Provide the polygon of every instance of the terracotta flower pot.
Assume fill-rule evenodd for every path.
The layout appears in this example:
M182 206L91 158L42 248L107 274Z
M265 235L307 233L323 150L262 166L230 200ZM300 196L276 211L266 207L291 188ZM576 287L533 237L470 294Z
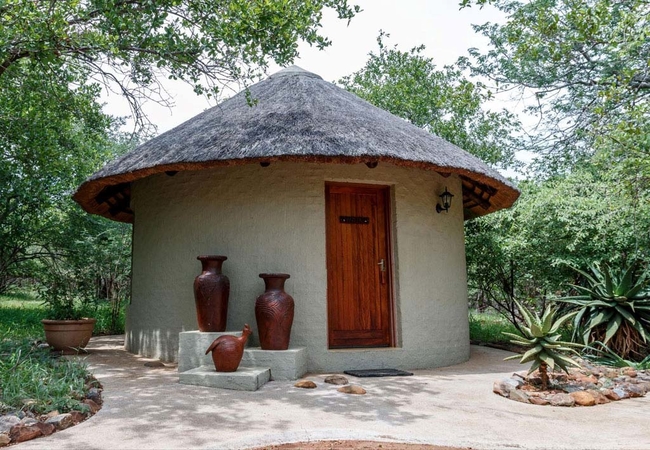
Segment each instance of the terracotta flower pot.
M83 349L88 343L93 331L97 319L91 318L76 320L53 320L43 319L42 322L44 329L47 342L51 348L64 354L74 354L78 353L78 349Z
M222 274L222 264L227 258L226 256L215 255L199 256L196 258L202 262L202 273L195 278L194 285L194 291L197 313L198 326L201 332L222 332L226 330L227 315L230 286L228 277Z
M284 286L285 280L289 278L289 274L278 274L260 274L259 276L264 279L266 289L264 293L257 298L255 306L255 312L261 348L264 350L287 350L289 346L290 335L294 314L294 301L292 297L284 291Z

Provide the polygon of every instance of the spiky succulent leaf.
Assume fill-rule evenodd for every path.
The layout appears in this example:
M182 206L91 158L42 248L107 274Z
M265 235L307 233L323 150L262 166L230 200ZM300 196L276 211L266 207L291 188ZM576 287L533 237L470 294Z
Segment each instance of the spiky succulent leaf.
M623 317L619 314L616 314L614 318L607 324L606 332L604 341L605 345L615 334L618 330L620 326L623 321Z
M553 370L555 366L555 361L549 354L544 351L543 351L539 353L538 357L541 361L545 362L550 369Z
M529 329L532 325L533 321L533 319L532 315L528 309L526 308L516 300L515 301L515 302L526 323Z
M544 348L540 345L536 345L535 347L529 350L525 353L523 355L520 362L523 364L524 363L532 361L534 359L538 358L540 353L544 351Z
M553 322L553 316L551 316L551 325L547 330L546 332L550 334L556 333L563 324L569 320L574 316L578 314L577 310L576 312L573 312L566 314Z
M634 273L636 272L637 268L637 264L631 264L627 269L621 279L620 283L616 286L615 286L613 291L616 296L622 296L629 291L632 287Z
M540 360L535 360L531 366L528 372L529 375L540 367L542 361Z
M504 361L519 359L523 358L521 354L517 354L512 356L504 358Z
M538 338L540 338L544 336L545 334L540 326L536 323L532 323L530 328L533 335L534 336Z
M505 332L501 333L508 337L512 338L512 340L516 340L522 342L524 346L528 346L533 345L537 343L537 338L529 339L526 338L512 333Z
M545 335L549 333L552 325L553 325L554 312L550 306L548 307L547 307L542 318L542 331Z
M633 325L636 323L636 320L632 313L631 313L624 307L618 304L615 308L616 310L622 317Z

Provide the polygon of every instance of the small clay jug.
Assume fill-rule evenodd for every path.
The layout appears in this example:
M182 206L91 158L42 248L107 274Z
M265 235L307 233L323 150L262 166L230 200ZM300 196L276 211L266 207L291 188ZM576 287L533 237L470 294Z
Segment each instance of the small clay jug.
M214 340L204 354L212 353L212 358L217 372L235 372L239 366L242 358L247 340L251 332L249 325L245 323L241 337L230 335L221 336Z
M195 278L194 285L194 291L197 313L198 326L201 332L221 332L225 331L226 327L228 304L230 285L228 277L222 274L222 263L228 258L225 256L215 255L197 256L196 258L202 262L202 273Z
M284 286L285 280L289 278L290 274L275 273L261 274L259 276L264 279L266 291L256 299L255 312L261 347L264 350L288 350L292 324L294 316L294 301L292 297L284 291Z

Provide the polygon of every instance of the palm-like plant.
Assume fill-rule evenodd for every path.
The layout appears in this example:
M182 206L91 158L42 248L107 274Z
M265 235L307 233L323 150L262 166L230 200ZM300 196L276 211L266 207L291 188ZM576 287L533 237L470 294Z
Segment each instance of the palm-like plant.
M564 297L555 300L577 306L577 313L574 319L574 341L580 334L585 345L594 342L601 342L621 357L627 359L638 359L643 358L648 336L650 332L650 293L648 289L650 282L647 270L640 273L638 264L633 263L628 268L618 271L612 269L608 266L592 265L589 272L571 267L585 278L585 285L571 285L581 295Z
M527 326L521 326L523 336L505 332L503 333L512 338L510 342L529 348L523 355L514 355L504 360L520 359L520 363L532 362L529 374L538 369L542 383L542 389L547 389L549 380L548 369L554 370L556 365L568 373L568 366L581 366L563 353L578 353L571 347L582 347L582 344L561 341L560 327L574 316L575 312L567 314L556 320L557 310L549 306L545 310L541 318L537 313L533 313L518 302L516 302Z

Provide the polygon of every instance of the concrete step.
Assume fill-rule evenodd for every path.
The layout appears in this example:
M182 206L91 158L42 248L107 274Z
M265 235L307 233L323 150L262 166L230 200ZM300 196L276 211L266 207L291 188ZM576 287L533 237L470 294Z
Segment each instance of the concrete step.
M203 365L213 366L211 354L205 355L205 352L213 341L219 337L225 335L230 335L239 337L242 335L242 331L211 332L201 332L197 330L193 331L179 332L178 372L184 372L191 369L197 368Z
M202 365L202 366L189 370L183 372L179 374L179 382L182 384L194 385L226 389L237 390L254 391L258 389L270 380L271 368L251 367L240 366L236 372L216 372L214 365Z
M240 364L249 367L270 367L272 380L295 380L303 376L306 371L307 357L307 353L306 348L302 347L290 348L287 350L263 350L259 347L245 349L243 357Z

